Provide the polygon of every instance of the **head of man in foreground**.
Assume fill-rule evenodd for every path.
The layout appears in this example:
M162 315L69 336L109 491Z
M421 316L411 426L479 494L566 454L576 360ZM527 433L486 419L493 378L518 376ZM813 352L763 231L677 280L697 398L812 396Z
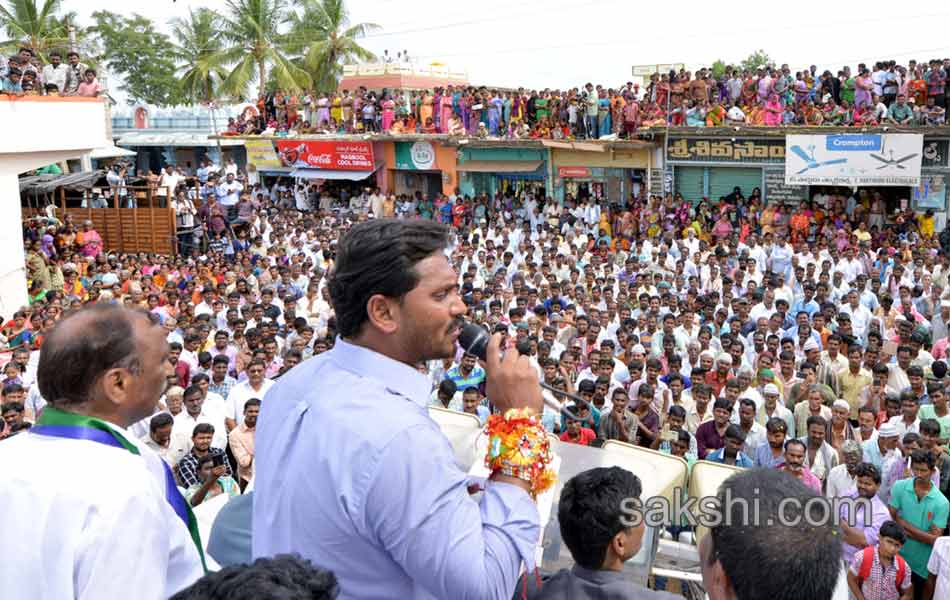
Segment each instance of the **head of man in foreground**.
M713 527L700 543L699 551L704 587L710 600L791 600L831 598L841 573L841 543L830 511L818 494L796 479L781 471L768 469L749 469L736 474L722 484L718 496L722 510L722 523Z
M454 355L462 317L467 309L459 293L458 276L445 254L449 241L449 230L442 225L424 220L373 219L356 225L342 237L329 283L330 294L340 336L353 343L367 347L412 366L423 360L439 359Z

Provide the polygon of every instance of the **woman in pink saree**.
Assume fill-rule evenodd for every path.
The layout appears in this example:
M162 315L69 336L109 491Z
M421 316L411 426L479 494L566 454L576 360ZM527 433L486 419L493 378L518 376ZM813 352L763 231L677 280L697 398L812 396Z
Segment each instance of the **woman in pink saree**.
M441 119L440 122L440 133L447 133L450 119L453 113L452 103L453 103L453 86L448 86L447 92L442 96L440 104Z
M767 102L764 104L764 122L766 126L777 126L781 124L782 120L783 107L779 101L777 94L773 93L769 95Z
M83 225L81 251L84 256L94 258L102 251L102 238L93 228L92 222L87 220Z

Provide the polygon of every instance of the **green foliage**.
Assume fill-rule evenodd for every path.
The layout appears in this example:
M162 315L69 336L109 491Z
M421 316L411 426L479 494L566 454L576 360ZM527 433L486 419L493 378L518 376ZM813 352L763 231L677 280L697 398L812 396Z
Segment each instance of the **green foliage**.
M176 44L175 58L180 66L180 89L183 96L189 100L196 102L210 102L220 96L221 85L228 75L228 71L218 58L224 47L222 38L219 34L221 21L217 13L206 8L201 8L196 11L190 9L188 19L175 18L170 22Z
M773 64L771 59L768 54L766 54L764 50L760 49L751 54L739 64L743 70L755 71L757 69Z
M348 12L342 0L300 0L303 11L302 15L292 14L290 36L294 42L289 49L301 56L300 63L310 76L316 90L328 92L335 91L341 75L343 64L376 59L373 53L359 45L358 40L381 28L373 23L362 23L350 25Z
M714 78L718 80L726 73L727 66L725 62L718 58L711 66L711 71Z
M95 24L89 31L97 37L102 51L99 61L107 65L111 73L122 79L119 89L128 94L130 102L143 102L166 106L180 104L185 101L176 73L175 55L176 47L167 36L157 31L151 20L134 13L128 17L105 11L98 11L91 14Z
M48 52L52 50L65 51L68 47L68 24L75 21L75 13L59 14L62 7L62 0L44 0L41 6L37 0L7 0L4 4L0 4L0 29L5 35L0 38L0 46L5 56L21 46L29 47L44 60Z

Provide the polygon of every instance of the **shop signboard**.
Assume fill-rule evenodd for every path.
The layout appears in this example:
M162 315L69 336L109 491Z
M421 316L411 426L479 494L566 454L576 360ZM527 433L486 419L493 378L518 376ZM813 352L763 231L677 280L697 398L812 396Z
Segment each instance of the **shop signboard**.
M399 170L432 170L437 169L435 148L431 142L427 141L418 141L414 142L397 142L395 150L395 168Z
M372 143L362 141L321 141L281 140L276 142L281 164L286 167L337 170L371 171L375 168Z
M752 164L782 164L785 160L785 143L783 139L742 140L726 138L680 138L670 140L667 150L667 158L672 162L717 163L722 162Z
M764 198L769 204L782 204L797 205L805 202L808 198L808 191L807 186L801 185L791 185L785 183L785 175L783 170L776 168L774 169L764 169L764 176L765 183Z
M592 176L591 169L587 167L580 167L562 166L557 169L558 178L589 178Z
M259 140L247 139L244 141L248 164L254 165L258 171L270 171L289 172L290 168L283 165L276 151L272 140Z
M787 135L786 142L785 182L789 184L806 185L832 185L851 186L866 185L889 186L916 186L920 183L923 143L923 134L842 134L838 135Z

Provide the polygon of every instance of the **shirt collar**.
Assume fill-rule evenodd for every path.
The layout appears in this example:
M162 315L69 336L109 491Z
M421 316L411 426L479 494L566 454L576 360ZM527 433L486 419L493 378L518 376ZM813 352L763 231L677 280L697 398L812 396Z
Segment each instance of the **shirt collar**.
M341 368L367 378L372 378L382 382L388 391L405 397L423 408L428 405L430 383L429 378L412 367L375 351L346 341L338 336L336 342L331 352L334 360Z
M607 570L593 570L585 568L576 564L572 568L572 573L579 578L597 584L603 584L618 581L624 581L624 576L623 572Z

